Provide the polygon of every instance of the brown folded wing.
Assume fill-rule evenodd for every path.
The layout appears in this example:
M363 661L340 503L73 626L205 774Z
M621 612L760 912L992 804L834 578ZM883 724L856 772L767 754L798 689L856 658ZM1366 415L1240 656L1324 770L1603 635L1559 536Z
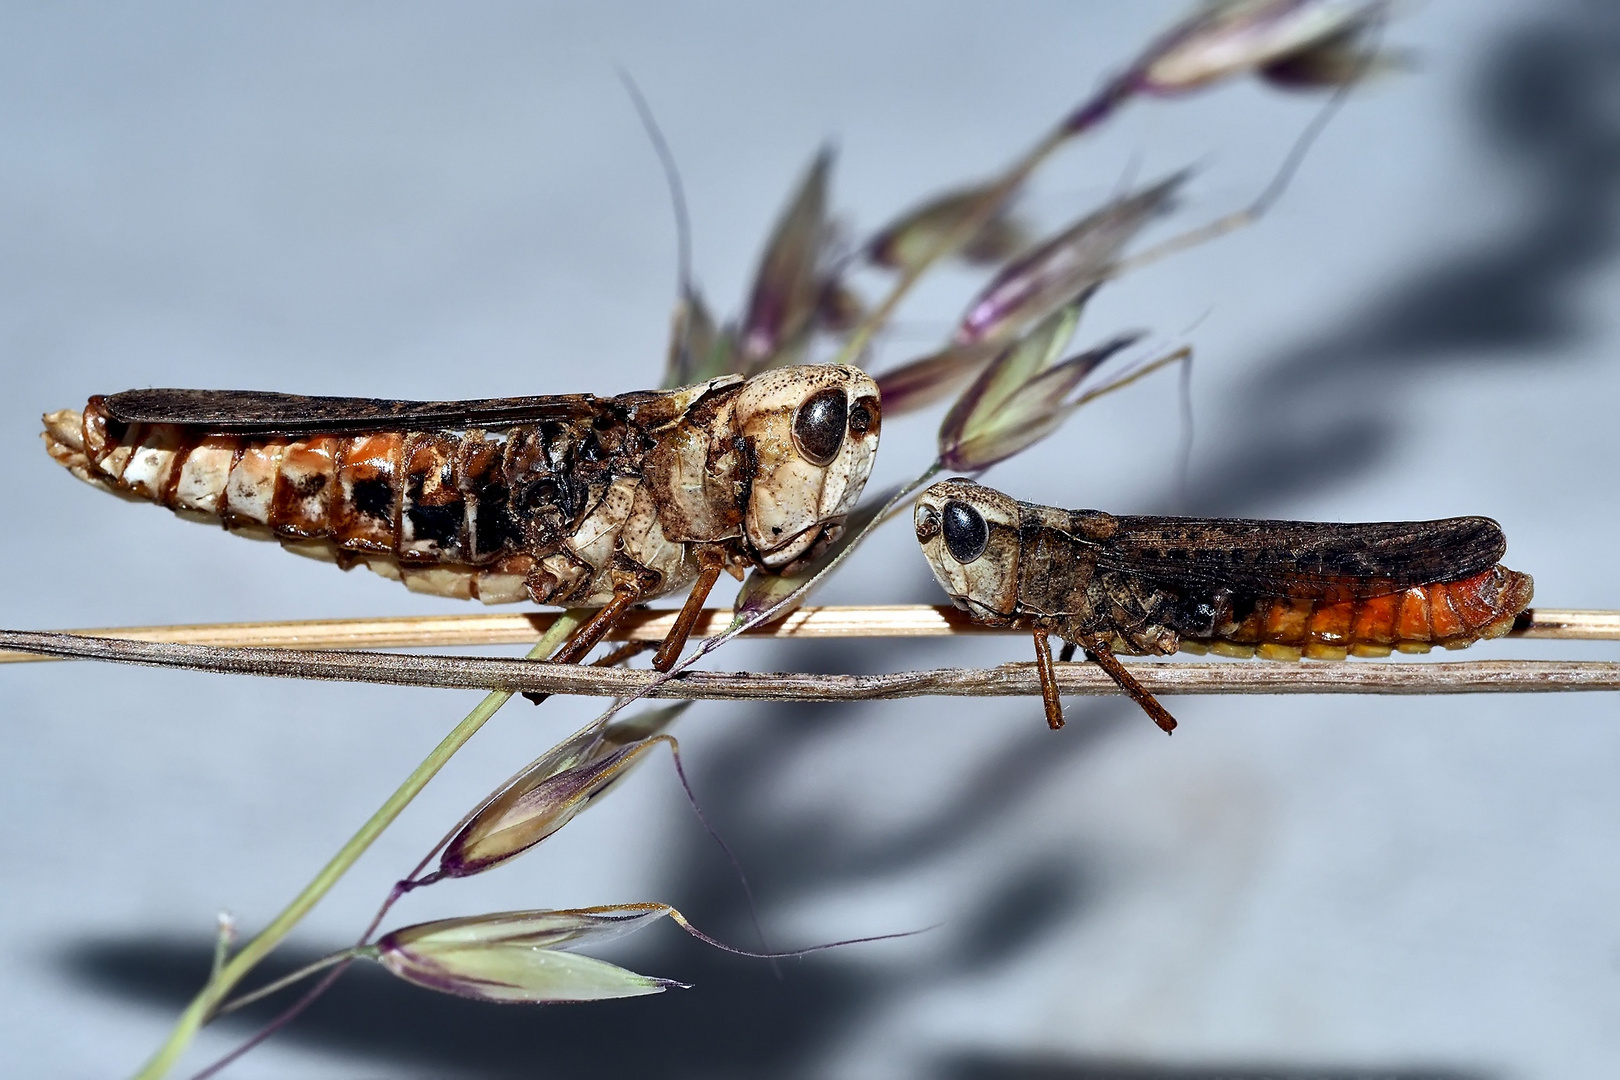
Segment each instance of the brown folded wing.
M575 419L595 413L601 400L590 395L560 395L444 401L417 401L301 395L262 391L221 391L159 388L124 391L104 398L108 416L122 423L175 424L217 433L294 436L317 433L491 427L542 421Z
M1460 580L1492 568L1504 554L1507 545L1499 525L1486 517L1466 517L1431 521L1339 524L1264 520L1151 517L1118 517L1114 535L1096 542L1097 566L1145 576L1165 585L1200 590L1222 588L1253 595L1318 599L1331 602L1389 594L1417 585Z

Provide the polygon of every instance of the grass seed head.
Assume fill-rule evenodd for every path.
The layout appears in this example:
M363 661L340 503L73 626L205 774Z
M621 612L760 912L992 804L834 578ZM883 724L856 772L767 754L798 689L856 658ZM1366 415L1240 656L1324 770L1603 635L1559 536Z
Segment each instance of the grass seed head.
M1005 266L970 304L954 337L957 344L1010 340L1035 323L1084 296L1106 279L1122 249L1143 227L1172 206L1174 195L1189 174L1182 172L1110 202Z
M547 752L483 806L446 846L435 878L467 877L495 867L525 852L555 833L620 781L657 743L674 741L660 732L689 704L684 702L671 707L654 710L602 727L592 724Z
M948 396L959 389L978 372L1001 348L995 342L976 342L966 345L951 345L939 351L909 362L875 377L885 414L891 417L922 409Z
M973 233L963 238L957 251L949 251L947 245L972 219L981 214L985 198L996 196L996 185L990 184L952 191L936 197L909 211L881 230L867 245L866 256L875 265L896 270L912 270L944 254L957 254L970 263L995 264L1011 257L1027 240L1024 228L1017 222L1005 200Z
M815 329L828 287L827 250L832 237L827 210L829 179L833 157L830 148L819 151L769 239L753 284L747 310L740 327L740 370L747 372L794 363Z
M1155 95L1174 95L1197 90L1214 83L1253 72L1265 77L1272 71L1314 66L1313 57L1363 54L1359 40L1382 18L1388 6L1387 0L1224 0L1206 5L1155 42L1133 65L1129 78L1134 90ZM1338 66L1340 84L1355 80L1364 64ZM1334 84L1325 67L1319 72L1316 84Z
M672 913L666 904L639 904L581 909L521 911L439 920L401 928L382 937L369 952L382 966L400 978L426 988L488 1002L542 1004L602 1000L656 994L670 988L685 988L685 984L637 973L569 950L609 940L635 931Z
M978 473L1028 448L1055 430L1080 403L1070 396L1092 372L1121 350L1138 340L1136 335L1123 336L1061 361L1057 359L1073 335L1084 298L1049 316L1031 332L1007 347L991 362L945 416L938 436L939 464L947 470Z

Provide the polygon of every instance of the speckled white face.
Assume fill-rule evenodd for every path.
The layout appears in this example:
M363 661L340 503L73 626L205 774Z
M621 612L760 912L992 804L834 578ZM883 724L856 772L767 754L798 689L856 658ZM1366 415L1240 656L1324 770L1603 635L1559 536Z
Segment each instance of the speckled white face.
M735 428L750 444L754 460L751 491L744 518L744 537L760 566L783 572L820 552L842 533L845 518L854 507L868 477L879 439L881 414L877 387L868 375L850 366L809 365L772 370L747 380L732 406Z
M1018 590L1020 505L1007 495L965 479L955 478L935 483L920 496L914 510L914 524L918 541L933 573L955 606L977 617L994 620L1011 616L1016 611Z

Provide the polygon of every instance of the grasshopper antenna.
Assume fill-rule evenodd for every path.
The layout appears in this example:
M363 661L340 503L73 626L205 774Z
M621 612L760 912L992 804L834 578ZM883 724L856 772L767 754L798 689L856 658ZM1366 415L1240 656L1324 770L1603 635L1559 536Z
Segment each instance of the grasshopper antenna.
M691 226L683 183L672 151L643 93L630 73L621 66L616 70L620 80L630 98L645 132L654 149L664 175L672 205L676 228L679 295L684 298L689 295L693 284Z

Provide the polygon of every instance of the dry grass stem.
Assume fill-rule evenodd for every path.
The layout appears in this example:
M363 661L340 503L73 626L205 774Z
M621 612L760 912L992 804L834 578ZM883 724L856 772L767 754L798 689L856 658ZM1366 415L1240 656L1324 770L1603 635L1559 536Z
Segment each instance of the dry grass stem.
M530 644L546 631L557 617L554 612L229 623L68 630L60 632L81 636L221 647L269 647L317 650L473 646ZM785 639L921 637L1007 632L974 624L966 615L948 606L894 605L890 606L805 607L775 623L748 632L748 636ZM1566 640L1620 640L1620 611L1532 609L1523 614L1511 637ZM607 636L607 640L657 642L664 638L676 618L675 610L640 610L629 613ZM705 608L694 629L694 638L713 636L729 627L733 613L725 609ZM0 663L67 658L0 650Z
M661 676L656 671L583 667L522 660L350 651L315 652L269 648L225 648L55 634L0 631L0 646L36 650L58 656L223 673L428 687L619 697L641 692ZM1278 663L1259 661L1200 663L1146 661L1129 665L1136 678L1153 694L1433 694L1620 690L1620 661L1493 661L1416 663L1370 661ZM1033 664L1016 663L983 669L940 669L873 675L691 671L654 689L649 696L681 699L851 701L924 696L1014 696L1039 694L1039 681ZM1099 669L1087 663L1058 664L1058 685L1063 694L1115 694L1118 686Z

